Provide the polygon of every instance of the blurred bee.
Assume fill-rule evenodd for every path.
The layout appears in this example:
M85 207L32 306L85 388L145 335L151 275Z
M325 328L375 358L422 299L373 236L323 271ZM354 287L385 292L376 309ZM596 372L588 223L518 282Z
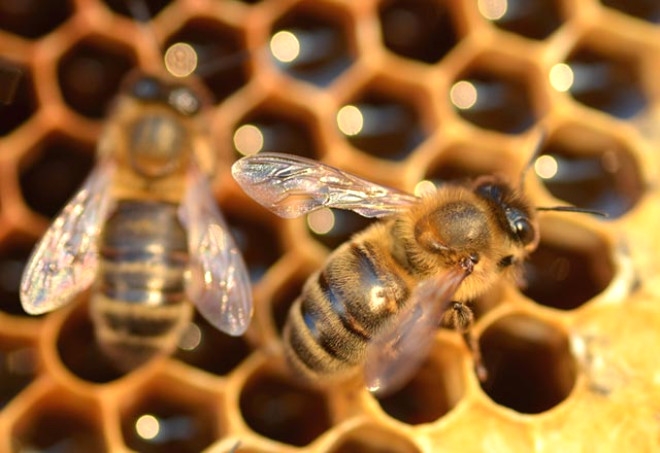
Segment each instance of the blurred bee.
M252 313L251 287L245 265L214 200L207 178L215 164L205 117L205 100L194 87L139 73L128 79L107 122L98 146L98 163L80 189L54 221L31 255L22 277L20 295L24 310L31 314L43 314L66 304L82 291L92 286L90 310L99 344L120 369L131 370L158 354L172 352L191 319L193 304L212 325L231 335L240 335L247 329Z
M272 153L264 153L239 159L232 168L233 176L248 195L281 217L293 218L323 207L348 209L367 217L385 217L383 221L373 224L331 253L323 269L311 275L289 313L284 332L285 353L293 368L308 379L322 381L345 379L364 368L367 387L377 393L392 391L405 383L417 369L427 355L437 328L446 315L460 332L468 333L474 317L465 302L487 291L498 278L515 276L520 264L539 242L536 214L526 198L504 181L494 176L481 177L468 185L448 185L438 188L435 194L420 198L372 183L318 162L299 157ZM476 342L469 340L469 344L477 355Z

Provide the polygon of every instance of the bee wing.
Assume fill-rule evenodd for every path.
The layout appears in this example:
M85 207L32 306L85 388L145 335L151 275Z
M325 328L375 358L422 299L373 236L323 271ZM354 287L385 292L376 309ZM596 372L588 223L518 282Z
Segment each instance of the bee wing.
M427 357L441 319L458 287L467 274L464 269L456 268L422 282L415 288L405 306L392 324L387 326L372 339L366 348L365 375L365 382L370 391L381 396L402 387L412 376Z
M369 182L356 176L316 161L292 155L273 153L262 153L242 158L233 165L232 174L244 191L262 205L281 217L290 218L296 217L323 207L337 208L350 210L366 217L379 217L393 213L419 201L415 196Z
M97 165L79 190L58 215L33 251L23 272L20 288L20 297L23 308L29 314L41 314L55 309L69 302L75 295L88 287L94 279L98 265L98 238L111 205L111 199L109 187L114 168L113 164L106 162Z
M206 178L194 165L188 177L187 192L179 214L188 231L188 245L190 257L190 279L186 288L188 296L208 322L222 331L235 336L242 335L249 325L252 314L252 298L249 276L243 259L216 204Z

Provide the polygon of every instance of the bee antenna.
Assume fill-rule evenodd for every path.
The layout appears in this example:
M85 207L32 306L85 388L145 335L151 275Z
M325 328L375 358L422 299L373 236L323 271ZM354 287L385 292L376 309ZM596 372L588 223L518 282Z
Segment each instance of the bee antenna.
M217 72L221 72L227 69L230 69L244 62L249 59L250 53L246 48L217 59L205 59L207 62L198 66L195 71L196 74L201 77L205 77ZM204 48L200 46L195 46L195 49L199 55L204 55Z
M153 45L149 46L155 51L156 59L162 61L162 54L158 40L153 27L149 23L152 17L151 13L148 8L146 0L125 0L125 4L130 14L139 25L139 28L143 36Z
M5 105L11 104L15 99L20 81L24 74L22 70L8 62L0 61L0 87L4 87L0 91L0 104Z
M570 206L555 206L553 207L536 207L536 211L548 211L569 212L584 213L598 216L606 218L609 217L608 214L600 211L582 208Z

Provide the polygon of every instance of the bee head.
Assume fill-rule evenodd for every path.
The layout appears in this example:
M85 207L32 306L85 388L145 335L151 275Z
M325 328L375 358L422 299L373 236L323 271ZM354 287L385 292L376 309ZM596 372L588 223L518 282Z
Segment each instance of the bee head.
M141 176L150 179L166 177L185 167L190 158L191 151L195 154L197 146L193 143L200 134L206 132L201 129L205 123L198 120L205 108L207 103L204 93L197 90L191 85L178 82L170 79L143 73L129 75L124 84L123 93L114 110L114 116L124 138L126 158L132 169Z
M137 101L146 104L157 104L168 107L175 113L184 117L188 117L196 115L202 109L203 103L202 97L190 86L176 83L169 83L158 77L146 74L137 74L127 80L127 89L124 91Z
M474 182L474 193L488 202L491 209L503 229L513 241L526 249L534 249L539 242L539 233L535 219L534 210L530 208L525 199L520 195L508 184L494 177L483 177Z

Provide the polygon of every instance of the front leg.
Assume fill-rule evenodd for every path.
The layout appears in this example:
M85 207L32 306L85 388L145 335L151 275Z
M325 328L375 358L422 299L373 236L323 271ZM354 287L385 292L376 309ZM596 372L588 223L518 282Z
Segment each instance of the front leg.
M472 329L474 322L474 313L464 302L453 301L443 317L443 324L461 333L467 346L471 351L474 362L475 370L480 381L483 382L487 379L487 372L482 360L479 344L477 340L472 334Z

